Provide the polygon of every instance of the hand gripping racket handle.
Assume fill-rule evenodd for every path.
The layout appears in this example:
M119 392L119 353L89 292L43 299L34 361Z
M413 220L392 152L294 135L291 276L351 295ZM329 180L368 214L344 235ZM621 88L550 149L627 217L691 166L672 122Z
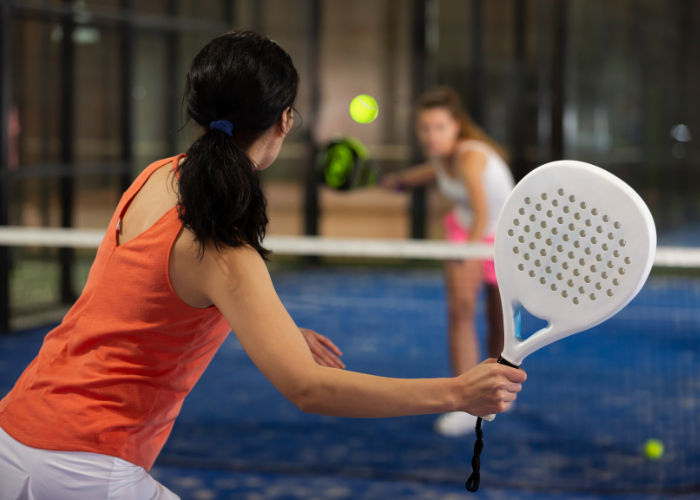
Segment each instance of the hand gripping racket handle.
M466 489L471 492L475 492L478 490L480 482L480 455L483 449L483 432L481 428L482 420L493 421L496 415L490 415L482 417L478 417L475 430L477 438L474 449L474 455L472 459L472 467L473 471L466 483ZM501 364L514 368L519 369L520 367L508 361L501 356L496 363Z
M500 356L497 362L499 364L505 365L516 369L520 369L520 367L508 361L501 356ZM488 415L480 418L487 421L492 421L495 419L496 415L492 414L493 415Z

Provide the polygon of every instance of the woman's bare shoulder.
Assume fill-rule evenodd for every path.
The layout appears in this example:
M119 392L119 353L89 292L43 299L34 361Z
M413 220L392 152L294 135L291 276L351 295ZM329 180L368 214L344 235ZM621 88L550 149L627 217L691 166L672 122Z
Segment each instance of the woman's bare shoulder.
M235 248L227 247L217 248L213 243L206 243L202 246L188 228L184 226L172 249L169 269L171 282L176 293L186 304L195 307L207 307L225 295L229 295L249 282L269 276L264 261L252 247L244 246Z
M463 154L469 151L476 151L484 154L488 156L493 150L491 146L485 142L477 139L465 139L460 141L457 145L457 149L459 153Z
M487 165L489 158L489 150L481 147L482 142L474 140L466 140L461 142L458 146L456 158L457 158L459 170L463 173L466 171L475 170L481 170Z

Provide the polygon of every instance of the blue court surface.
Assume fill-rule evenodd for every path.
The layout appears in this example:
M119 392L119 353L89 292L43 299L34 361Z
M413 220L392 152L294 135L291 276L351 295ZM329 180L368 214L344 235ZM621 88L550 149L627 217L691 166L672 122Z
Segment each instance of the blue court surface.
M444 438L432 432L435 415L372 420L335 418L304 414L282 397L254 366L232 333L186 402L152 474L185 499L337 499L577 498L700 498L700 278L653 275L637 298L614 318L588 332L565 339L528 357L523 367L529 376L514 411L484 425L484 451L482 455L482 489L476 496L465 491L464 483L469 475L474 437ZM443 274L439 269L324 267L274 272L273 278L277 291L298 325L327 334L343 351L347 369L391 377L440 377L449 375L446 346L446 313ZM48 327L0 338L0 395L5 393L37 352ZM644 457L644 442L651 438L663 440L666 452L657 462ZM542 322L526 315L523 321L524 334L535 330ZM479 331L485 330L480 316Z

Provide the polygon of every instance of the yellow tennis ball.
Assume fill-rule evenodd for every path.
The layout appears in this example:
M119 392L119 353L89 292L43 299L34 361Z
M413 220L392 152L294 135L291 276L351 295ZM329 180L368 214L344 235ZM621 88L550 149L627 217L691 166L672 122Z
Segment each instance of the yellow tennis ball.
M648 439L645 444L645 454L648 459L653 460L658 460L663 456L664 452L664 447L663 443L659 440L655 439Z
M362 94L355 97L351 102L349 110L351 116L356 122L366 124L375 120L378 114L378 106L376 101L372 96Z

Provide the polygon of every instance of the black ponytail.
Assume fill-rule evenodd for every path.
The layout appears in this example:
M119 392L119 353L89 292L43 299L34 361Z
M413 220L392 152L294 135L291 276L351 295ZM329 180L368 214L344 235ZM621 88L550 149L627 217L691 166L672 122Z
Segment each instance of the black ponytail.
M265 258L270 252L262 246L267 224L266 202L255 163L246 152L251 144L278 121L286 109L293 106L296 99L299 78L290 56L278 45L267 37L250 31L235 31L220 36L208 43L193 60L187 79L184 99L187 104L187 119L192 119L205 129L205 133L192 144L183 163L179 168L179 216L184 226L192 231L202 253L207 243L212 243L217 249L249 245ZM230 137L226 130L210 129L210 122L227 120L233 125Z

